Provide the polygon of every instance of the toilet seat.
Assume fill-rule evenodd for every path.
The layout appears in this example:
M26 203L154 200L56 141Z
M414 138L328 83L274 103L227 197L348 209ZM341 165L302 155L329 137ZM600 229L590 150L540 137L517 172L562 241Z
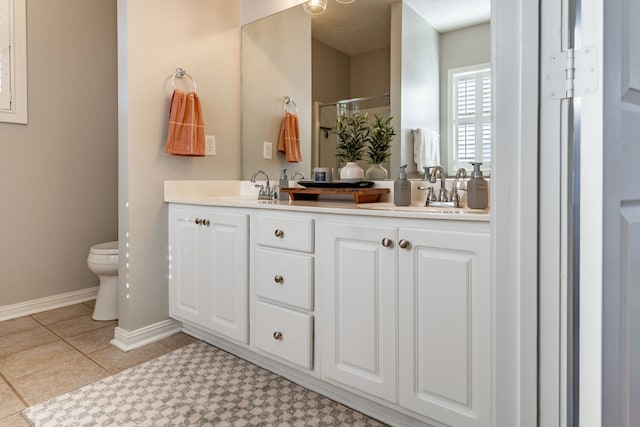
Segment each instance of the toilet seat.
M90 249L90 253L97 255L118 255L118 241L109 242L93 245Z

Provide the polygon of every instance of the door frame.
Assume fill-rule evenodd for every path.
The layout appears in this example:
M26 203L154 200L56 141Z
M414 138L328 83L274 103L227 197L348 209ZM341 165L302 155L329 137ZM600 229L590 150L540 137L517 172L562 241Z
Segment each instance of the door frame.
M493 342L494 355L493 414L492 425L537 426L538 398L537 346L538 263L538 138L539 0L492 0L492 57L494 92L494 142L491 198L492 258L491 274L494 295Z

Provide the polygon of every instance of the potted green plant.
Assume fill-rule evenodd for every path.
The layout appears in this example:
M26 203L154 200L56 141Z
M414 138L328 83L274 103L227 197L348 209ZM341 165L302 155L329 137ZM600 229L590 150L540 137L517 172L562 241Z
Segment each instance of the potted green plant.
M332 133L336 134L338 138L336 149L336 157L347 164L340 170L340 180L359 180L364 178L364 172L361 167L357 165L357 161L362 159L365 148L370 139L370 127L367 120L367 114L359 112L350 112L352 113L340 115L336 122L336 127L332 129Z
M370 128L369 143L366 149L368 161L371 166L367 171L365 175L367 179L377 180L384 180L388 178L388 171L383 167L382 163L388 161L390 155L390 151L393 138L396 134L391 122L393 117L386 118L375 115L374 121Z

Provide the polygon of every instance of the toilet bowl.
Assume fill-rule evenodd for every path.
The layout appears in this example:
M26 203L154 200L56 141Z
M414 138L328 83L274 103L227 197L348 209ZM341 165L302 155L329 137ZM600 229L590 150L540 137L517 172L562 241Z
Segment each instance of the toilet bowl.
M87 260L87 264L90 270L98 276L100 282L93 315L93 319L98 320L113 320L118 318L118 265L119 261L118 252L118 241L114 241L94 245L91 248Z

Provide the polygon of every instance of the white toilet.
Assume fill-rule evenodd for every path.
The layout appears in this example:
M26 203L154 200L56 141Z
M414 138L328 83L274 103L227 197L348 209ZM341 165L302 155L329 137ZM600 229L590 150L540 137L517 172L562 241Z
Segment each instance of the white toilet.
M114 241L94 245L91 248L87 260L87 264L90 270L99 277L100 282L93 315L93 319L98 320L113 320L118 318L118 266L119 262L118 251L118 241Z

